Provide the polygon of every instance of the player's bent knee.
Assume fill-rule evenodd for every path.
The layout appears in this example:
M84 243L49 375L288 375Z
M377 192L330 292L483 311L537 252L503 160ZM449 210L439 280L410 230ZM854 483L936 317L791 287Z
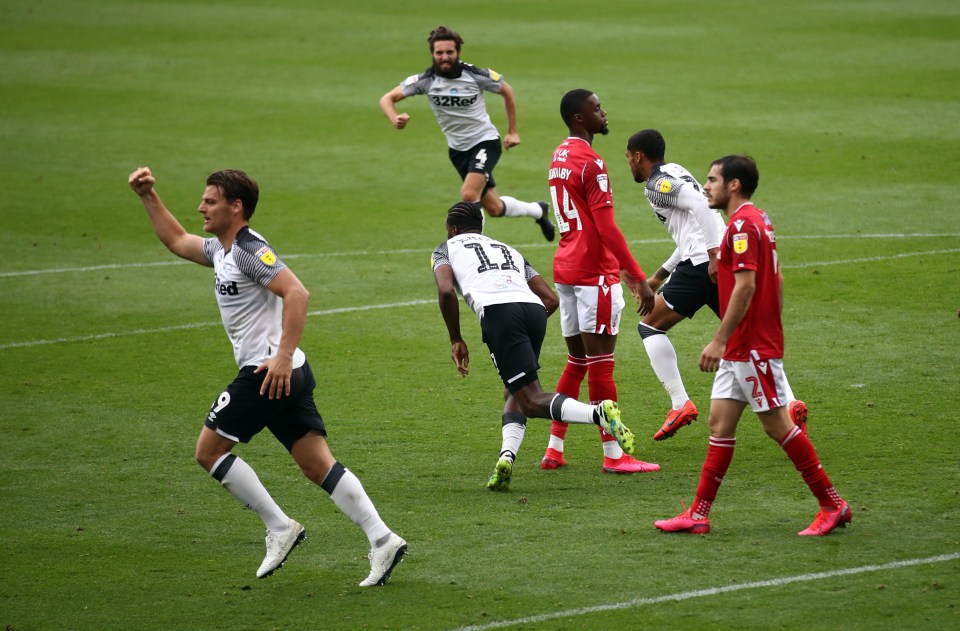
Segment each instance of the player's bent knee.
M642 322L638 324L638 332L642 340L656 335L664 335L666 332L657 328L653 327L648 324Z

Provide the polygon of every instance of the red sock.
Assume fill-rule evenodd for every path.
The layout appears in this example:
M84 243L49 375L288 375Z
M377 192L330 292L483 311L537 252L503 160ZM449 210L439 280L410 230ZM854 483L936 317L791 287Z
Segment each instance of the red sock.
M585 358L576 357L568 354L568 360L560 377L555 391L575 399L579 399L582 382L587 373L587 364ZM569 424L559 421L552 421L551 424L550 434L564 440Z
M605 355L587 356L586 360L588 368L588 392L591 403L597 403L607 399L617 401L617 390L613 375L615 366L614 354L610 353ZM616 438L600 429L603 442L615 441Z
M587 362L586 358L576 357L568 354L567 362L556 386L556 392L563 394L575 399L579 399L582 382L587 373Z
M842 500L835 490L828 476L822 467L814 447L806 434L803 434L799 427L794 427L784 440L780 444L801 475L822 508L833 510L840 507Z
M719 489L733 458L737 438L720 438L710 437L707 455L702 468L694 502L690 511L704 518L708 516Z

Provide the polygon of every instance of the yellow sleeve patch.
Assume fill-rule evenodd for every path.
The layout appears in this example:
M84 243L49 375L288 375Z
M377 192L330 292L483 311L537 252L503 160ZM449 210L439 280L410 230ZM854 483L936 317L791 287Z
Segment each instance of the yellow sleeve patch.
M748 237L747 233L737 233L733 235L733 247L734 251L738 254L742 254L747 251L748 247Z
M501 75L493 69L489 69L491 79L495 81L500 81L501 79Z
M275 254L267 245L258 250L256 254L261 261L266 265L273 266L277 261Z

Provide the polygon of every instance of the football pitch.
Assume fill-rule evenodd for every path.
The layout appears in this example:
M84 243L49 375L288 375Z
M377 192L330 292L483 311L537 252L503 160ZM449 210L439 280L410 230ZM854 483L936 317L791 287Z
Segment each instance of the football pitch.
M0 0L0 189L3 193L0 342L0 626L9 630L86 629L944 629L960 629L960 316L960 4L950 0L883 1L828 0L641 3L539 0L460 5L438 2L44 0L32 3ZM624 155L626 139L641 128L658 128L667 139L667 157L704 179L711 160L733 152L755 156L762 178L754 200L775 223L785 278L786 371L796 394L810 406L810 434L828 475L855 512L852 525L823 538L798 537L818 508L799 475L749 411L740 426L736 455L711 515L709 536L665 535L652 526L692 499L705 452L711 375L697 371L697 358L718 324L707 311L671 330L687 391L701 409L701 419L666 442L652 441L670 402L654 375L628 308L617 349L616 377L625 421L639 437L638 458L661 463L662 472L632 476L603 475L597 431L573 425L567 436L567 468L540 471L550 423L531 418L508 494L483 489L499 454L501 391L472 312L461 306L464 335L473 355L471 375L461 380L452 362L428 261L460 185L426 98L405 99L397 108L412 115L407 130L394 130L376 105L381 94L430 64L426 35L441 23L464 35L463 60L502 72L517 94L521 145L505 153L495 171L499 192L526 200L544 199L551 152L567 133L558 113L560 96L574 87L594 90L608 113L610 132L593 143L608 164L620 225L642 267L652 274L675 247L632 178ZM358 475L386 522L409 542L409 554L383 588L358 588L369 569L366 538L298 468L268 432L238 449L287 513L307 526L307 541L266 581L253 577L263 555L263 525L195 464L193 448L206 410L237 371L211 290L212 270L179 261L162 246L125 178L137 166L152 167L161 197L190 232L202 232L197 208L207 174L221 168L243 168L261 184L260 204L252 222L311 291L310 315L301 344L318 378L316 397L338 459ZM529 218L487 221L487 233L518 248L549 281L553 249ZM541 382L552 390L567 358L555 315L541 357ZM502 99L486 95L493 122L505 131Z

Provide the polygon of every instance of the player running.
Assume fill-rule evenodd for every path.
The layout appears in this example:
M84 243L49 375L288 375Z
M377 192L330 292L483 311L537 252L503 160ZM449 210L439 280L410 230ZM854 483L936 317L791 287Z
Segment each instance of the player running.
M530 217L535 219L546 239L553 242L556 228L551 222L546 201L526 202L498 193L493 173L504 148L508 150L521 143L517 128L515 91L495 70L474 66L461 60L460 53L463 40L458 33L441 25L428 37L433 63L425 72L408 77L404 82L381 97L379 106L396 130L406 129L410 119L409 113L397 113L396 103L411 96L426 95L448 144L450 159L463 181L460 193L463 202L480 202L490 217ZM504 100L508 131L502 141L487 112L484 91L499 94Z

